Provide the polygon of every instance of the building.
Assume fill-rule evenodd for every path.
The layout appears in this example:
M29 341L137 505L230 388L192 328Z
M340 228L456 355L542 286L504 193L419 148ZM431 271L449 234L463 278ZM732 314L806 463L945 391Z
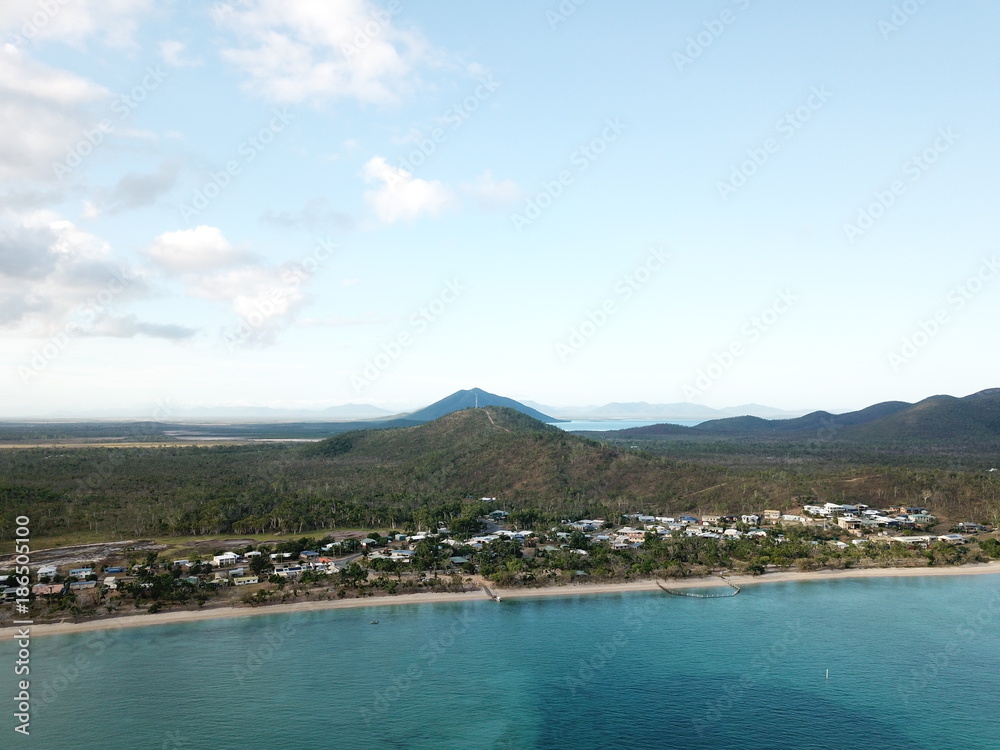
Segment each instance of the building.
M213 556L212 564L216 567L228 567L236 564L239 559L235 552L227 552Z
M950 533L952 534L945 534L937 537L938 540L950 544L965 544L968 540L960 534Z
M782 514L780 510L767 510L767 509L763 511L763 519L765 523L775 523L781 520Z
M32 592L37 596L55 596L62 595L65 589L65 584L37 584L32 587Z

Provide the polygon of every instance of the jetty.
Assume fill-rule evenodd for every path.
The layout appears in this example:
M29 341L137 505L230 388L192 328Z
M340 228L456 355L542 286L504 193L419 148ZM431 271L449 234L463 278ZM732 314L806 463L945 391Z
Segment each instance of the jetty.
M501 596L496 595L484 582L480 584L482 589L487 595L490 599L497 602L501 602Z
M741 588L728 580L722 575L717 576L733 590L729 593L717 594L704 594L671 589L666 587L658 581L655 582L659 588L670 595L704 599L717 598L730 598L740 594Z

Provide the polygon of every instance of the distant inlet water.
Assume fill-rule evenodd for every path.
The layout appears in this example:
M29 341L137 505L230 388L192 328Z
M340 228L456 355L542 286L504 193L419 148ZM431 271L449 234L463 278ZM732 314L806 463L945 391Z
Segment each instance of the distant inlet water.
M671 419L649 420L629 420L625 419L615 420L591 420L575 419L554 424L565 431L600 431L619 430L640 427L644 427L657 424L672 424L686 426L694 426L706 420L675 420Z

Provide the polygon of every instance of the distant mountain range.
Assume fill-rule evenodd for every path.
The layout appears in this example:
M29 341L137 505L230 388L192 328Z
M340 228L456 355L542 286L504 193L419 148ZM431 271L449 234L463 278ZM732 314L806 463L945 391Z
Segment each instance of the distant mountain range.
M808 411L788 411L756 404L749 404L719 409L691 403L652 404L645 402L615 402L600 406L574 407L550 407L528 401L527 404L541 411L566 419L595 420L612 420L616 419L635 420L705 420L739 416L753 416L765 418L790 418L805 415Z
M602 406L562 407L549 406L528 400L520 402L490 393L477 388L457 392L435 403L412 412L396 412L369 404L344 404L321 409L281 408L254 406L206 406L169 408L165 410L140 407L83 410L69 414L50 415L55 419L127 419L210 420L214 419L248 421L304 421L403 420L421 422L460 408L474 407L476 394L483 400L481 406L508 406L542 421L575 420L707 420L746 415L773 419L799 417L806 411L790 411L754 404L717 409L690 403L651 404L646 402L613 402Z
M764 419L752 416L746 416L712 420L690 427L664 424L620 430L610 434L636 438L662 436L713 437L767 437L794 440L847 441L884 444L910 441L975 442L1000 440L1000 389L994 388L959 398L945 395L932 396L916 403L893 401L880 403L855 411L836 415L823 411L817 411L797 418L785 419Z

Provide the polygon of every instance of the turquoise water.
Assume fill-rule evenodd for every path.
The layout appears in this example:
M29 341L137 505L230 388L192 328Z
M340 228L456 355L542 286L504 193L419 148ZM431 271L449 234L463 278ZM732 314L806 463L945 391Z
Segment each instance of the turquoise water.
M34 713L30 740L14 735L7 711L0 745L79 750L290 748L602 748L893 749L1000 748L1000 575L772 584L749 586L736 598L704 600L645 593L397 606L254 617L35 639L31 654ZM4 693L10 694L14 644L0 641Z

